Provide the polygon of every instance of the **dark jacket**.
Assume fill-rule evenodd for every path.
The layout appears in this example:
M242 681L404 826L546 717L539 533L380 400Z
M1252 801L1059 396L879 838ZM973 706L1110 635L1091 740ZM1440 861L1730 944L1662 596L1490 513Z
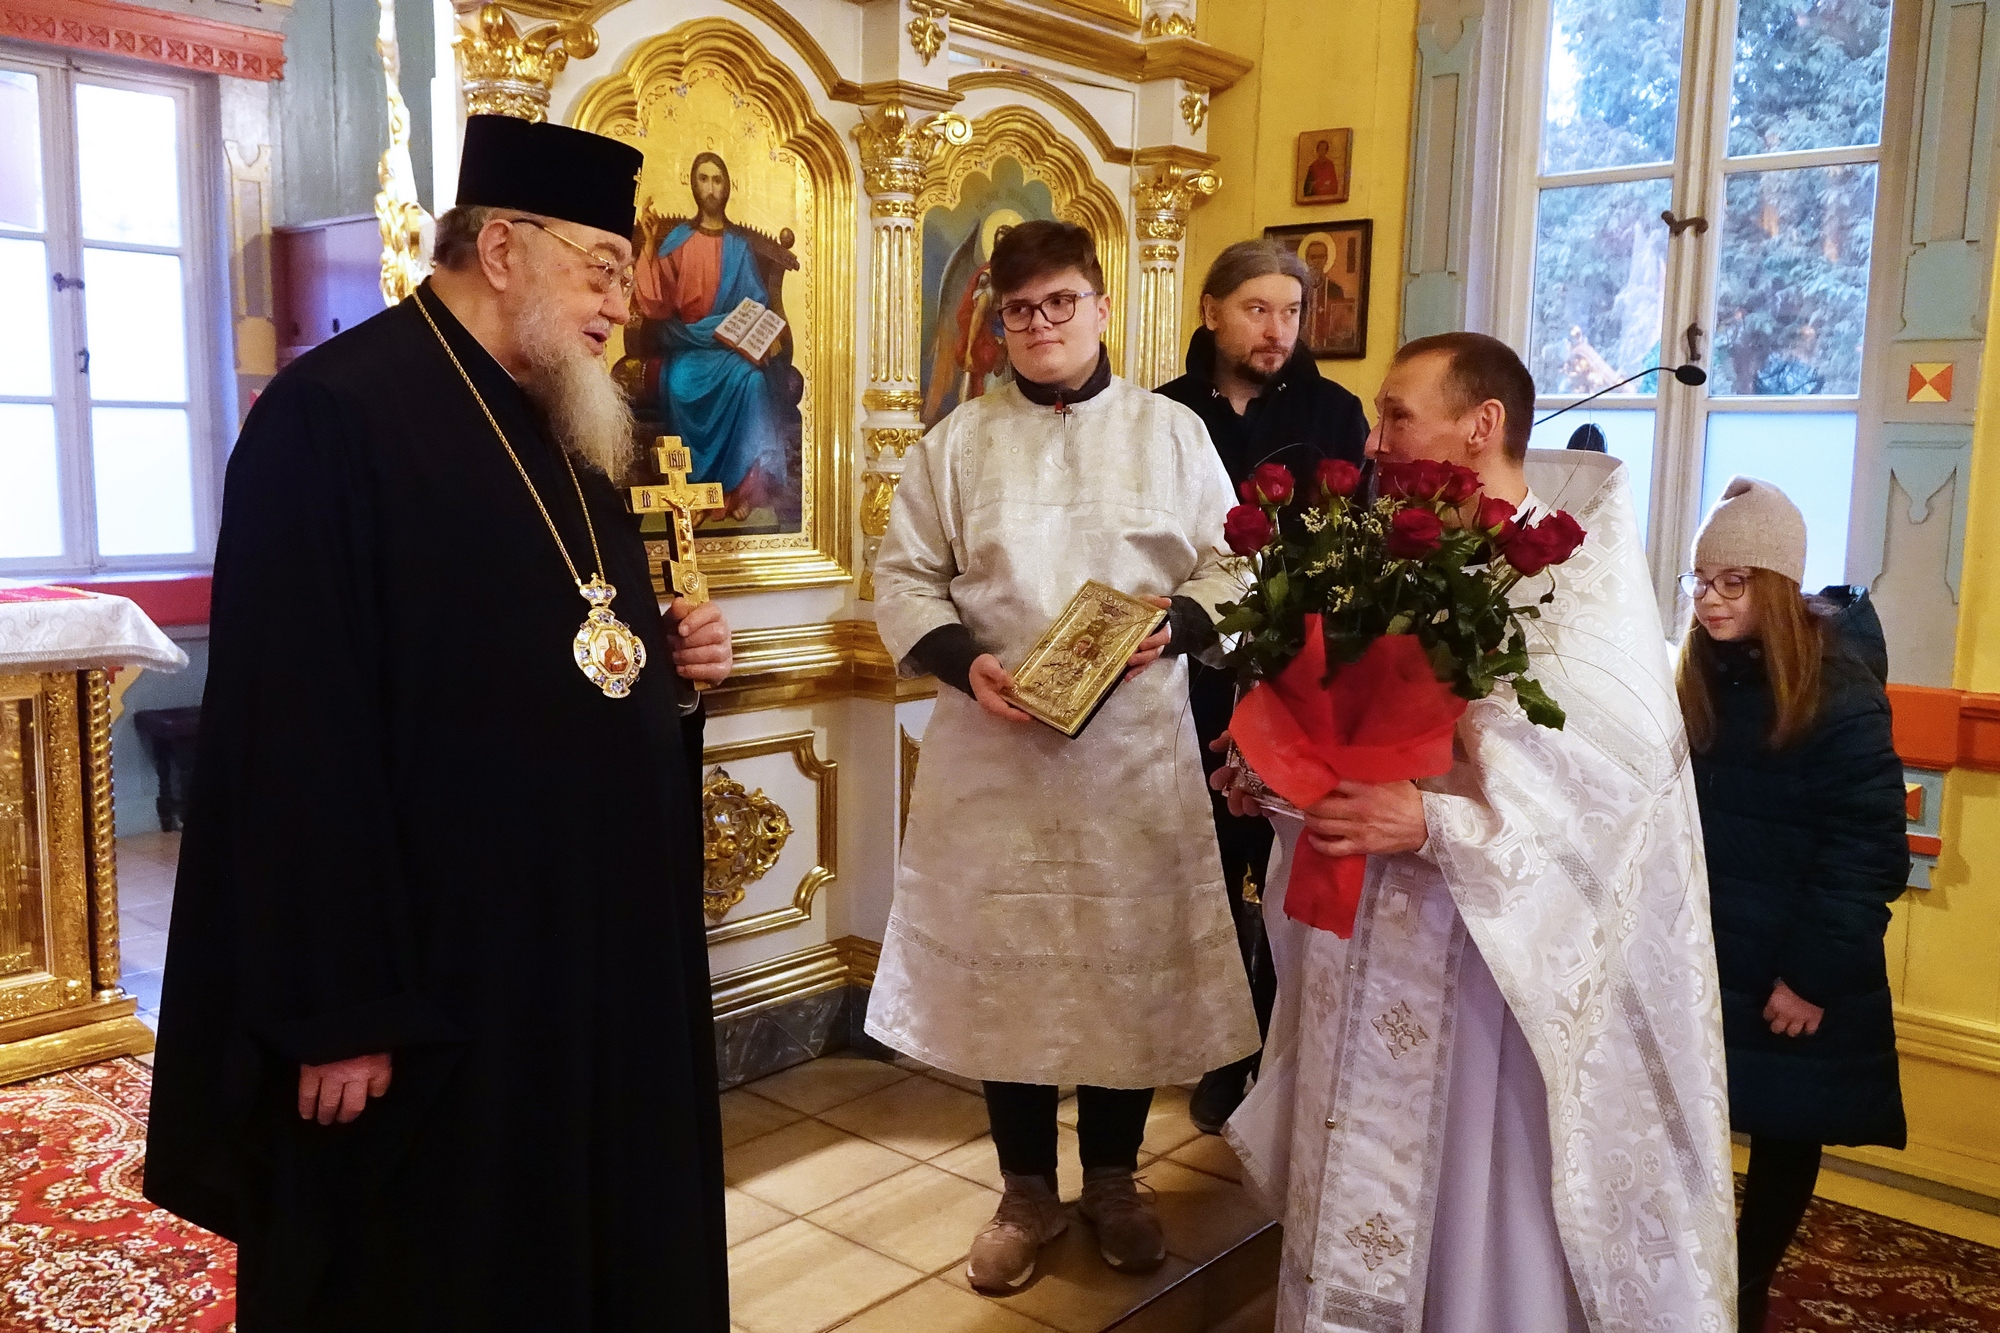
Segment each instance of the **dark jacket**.
M1233 483L1240 485L1262 461L1284 462L1295 475L1295 495L1305 497L1319 461L1331 458L1362 465L1369 426L1360 400L1350 391L1321 375L1311 354L1302 344L1267 388L1240 415L1214 385L1215 341L1212 332L1200 327L1190 339L1184 374L1155 390L1199 414ZM1211 771L1223 761L1207 747L1226 728L1236 693L1229 675L1191 660L1190 696L1205 768ZM1223 799L1213 797L1219 834L1227 844L1233 835L1248 837L1244 855L1261 864L1261 854L1268 850L1269 824L1262 818L1240 820L1228 814Z
M1710 749L1693 760L1707 853L1727 1052L1732 1127L1741 1132L1830 1144L1904 1146L1905 1127L1883 942L1892 903L1906 888L1909 870L1903 767L1893 747L1883 629L1864 590L1831 587L1822 596L1833 604L1824 621L1823 706L1817 725L1800 743L1774 752L1766 740L1773 704L1760 648L1752 641L1716 644L1712 688L1717 726ZM1774 1035L1761 1014L1775 983L1779 979L1826 1012L1816 1035Z
M1293 471L1300 495L1304 493L1321 458L1340 458L1360 466L1369 429L1361 400L1344 387L1321 376L1311 353L1302 344L1268 387L1239 416L1228 399L1218 392L1213 381L1215 353L1214 334L1202 327L1191 338L1186 358L1186 373L1155 390L1199 414L1233 482L1242 483L1261 461L1283 462Z

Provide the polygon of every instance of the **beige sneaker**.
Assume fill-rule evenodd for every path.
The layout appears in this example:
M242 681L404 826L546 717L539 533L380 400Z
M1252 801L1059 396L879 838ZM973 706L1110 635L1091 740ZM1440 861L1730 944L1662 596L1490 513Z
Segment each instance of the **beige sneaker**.
M1069 1217L1053 1189L1042 1177L1004 1174L1005 1190L993 1220L975 1237L968 1262L968 1277L974 1289L991 1294L1005 1294L1019 1289L1033 1276L1040 1247L1064 1233Z
M1142 1274L1152 1272L1163 1262L1166 1252L1161 1224L1152 1208L1141 1198L1133 1174L1116 1168L1096 1168L1086 1171L1079 1212L1096 1230L1101 1254L1108 1265L1119 1272Z

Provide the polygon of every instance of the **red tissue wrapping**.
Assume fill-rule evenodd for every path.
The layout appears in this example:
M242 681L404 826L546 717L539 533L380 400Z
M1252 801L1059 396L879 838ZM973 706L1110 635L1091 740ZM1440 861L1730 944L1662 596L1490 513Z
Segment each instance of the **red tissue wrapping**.
M1468 704L1435 675L1416 635L1388 635L1373 642L1358 660L1339 668L1329 682L1319 616L1306 617L1306 647L1276 678L1256 684L1236 706L1229 729L1237 749L1264 784L1300 810L1309 809L1342 782L1380 783L1440 776L1452 768L1454 727ZM1350 939L1363 887L1366 856L1327 857L1300 838L1285 897L1288 916Z

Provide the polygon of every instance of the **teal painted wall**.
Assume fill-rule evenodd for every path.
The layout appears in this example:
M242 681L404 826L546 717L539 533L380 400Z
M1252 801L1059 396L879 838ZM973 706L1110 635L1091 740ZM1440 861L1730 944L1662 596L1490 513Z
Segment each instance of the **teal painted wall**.
M288 225L372 212L379 160L388 143L386 94L375 43L378 9L359 0L298 0L286 29L286 75L275 87L275 113L281 145L281 177L273 222ZM431 184L430 80L436 63L430 0L397 0L396 13L401 62L401 91L412 115L411 155L420 201L435 213Z

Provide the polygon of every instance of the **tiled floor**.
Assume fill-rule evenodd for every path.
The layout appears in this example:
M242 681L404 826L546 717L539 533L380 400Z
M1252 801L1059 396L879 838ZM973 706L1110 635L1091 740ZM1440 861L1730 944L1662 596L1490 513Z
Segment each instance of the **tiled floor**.
M123 972L120 985L138 1000L138 1018L156 1029L161 977L166 952L167 932L181 835L177 833L150 833L124 837L117 841L120 918L120 943Z
M733 1322L744 1333L815 1333L832 1327L862 1333L1096 1333L1147 1306L1129 1327L1193 1328L1214 1322L1172 1306L1197 1300L1213 1307L1219 1296L1182 1280L1265 1230L1266 1220L1237 1183L1237 1163L1222 1140L1200 1135L1187 1118L1185 1089L1159 1091L1142 1152L1142 1177L1155 1193L1170 1252L1163 1269L1145 1278L1118 1275L1102 1263L1087 1225L1080 1221L1045 1251L1041 1274L1023 1291L999 1300L972 1293L962 1263L972 1239L996 1208L1000 1183L982 1100L965 1081L906 1061L892 1065L840 1054L795 1067L723 1095ZM1066 1199L1080 1190L1072 1101L1063 1103L1061 1186ZM1255 1280L1239 1292L1246 1304L1257 1292Z

